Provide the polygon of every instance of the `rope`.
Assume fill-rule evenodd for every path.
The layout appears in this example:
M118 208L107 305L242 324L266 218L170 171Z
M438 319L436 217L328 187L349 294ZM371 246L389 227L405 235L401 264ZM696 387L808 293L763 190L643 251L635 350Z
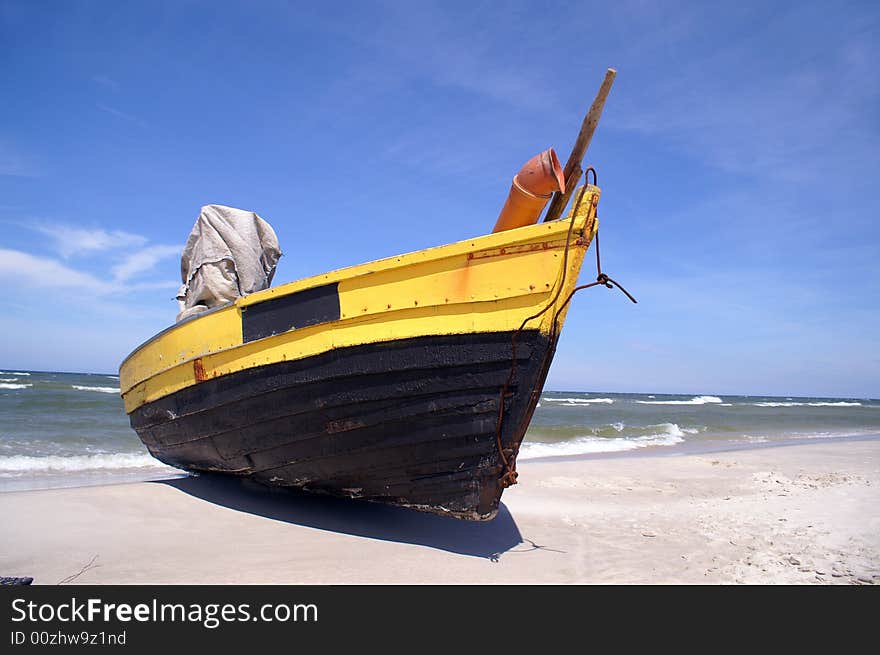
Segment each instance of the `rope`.
M599 246L599 234L597 229L595 237L595 244L597 271L597 276L594 282L576 287L571 291L554 316L554 324L553 328L555 331L557 324L559 315L565 308L577 292L581 290L597 286L604 286L609 289L618 288L634 305L638 302L624 287L604 273L601 269L601 264Z
M556 293L547 305L537 313L524 319L518 329L513 333L511 341L512 351L511 369L507 379L500 391L498 416L495 435L497 450L503 466L503 471L499 479L501 486L505 488L516 484L518 475L512 453L508 456L504 450L501 437L503 424L505 399L513 395L510 388L516 375L517 363L516 353L517 337L524 329L527 323L541 316L553 307L561 295L567 275L567 265L572 233L576 215L587 190L585 186L573 208L571 221L567 234L563 260L563 271ZM554 315L549 342L554 343L558 333L559 316L578 291L597 286L604 286L609 289L617 288L627 296L633 303L637 303L636 299L617 282L602 272L599 245L598 229L595 236L595 243L597 274L596 281L576 287L571 291ZM587 167L586 176L592 171L594 178L594 186L597 182L597 175L594 167ZM595 206L599 199L594 192L591 196L591 201ZM538 389L533 389L530 394L540 393ZM595 214L594 220L599 217Z

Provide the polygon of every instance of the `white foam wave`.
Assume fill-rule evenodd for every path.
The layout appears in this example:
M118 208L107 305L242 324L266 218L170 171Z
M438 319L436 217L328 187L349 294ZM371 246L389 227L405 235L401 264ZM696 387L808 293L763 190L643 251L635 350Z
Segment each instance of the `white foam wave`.
M663 428L662 432L638 437L612 438L585 436L566 441L553 443L524 442L517 459L532 459L544 457L555 457L599 453L619 452L648 447L670 446L683 442L684 432L674 423L664 423L653 427Z
M19 379L14 377L12 378L0 378L0 382L15 382L19 381Z
M691 398L690 400L677 400L659 401L655 400L651 401L635 401L636 403L643 404L668 405L695 405L716 404L720 404L724 403L721 399L715 396L699 396Z
M0 374L6 375L23 376L30 376L31 374L27 372L2 371L0 371Z
M789 407L804 406L806 403L792 402L760 402L756 403L752 403L753 406L760 407Z
M547 402L557 402L571 405L584 404L592 404L596 403L603 404L613 404L615 400L607 398L592 398L588 399L578 398L549 398L545 397L541 399Z
M24 384L4 383L0 383L0 389L7 389L14 390L28 388L34 386L31 384Z
M143 468L151 467L168 468L160 462L147 454L127 454L117 453L113 454L62 456L28 456L20 455L0 457L0 473L30 473L69 472L99 470Z
M84 391L91 391L105 393L112 393L116 394L120 393L120 388L116 387L85 386L77 385L71 385L73 389Z
M863 430L857 430L853 431L831 432L801 433L792 433L790 436L795 439L824 439L847 438L867 436L876 436L877 432L876 430L865 431Z
M862 406L862 404L858 402L819 402L815 403L808 403L809 406L818 407L847 407Z
M862 403L856 402L842 402L815 402L811 403L799 402L765 402L751 403L757 407L798 407L802 406L819 407L851 407L862 406Z
M662 423L660 424L647 426L650 427L662 428L664 435L678 437L683 437L686 431L681 429L676 423ZM694 429L688 429L687 431L693 430L694 432L699 431ZM654 436L653 434L648 436Z

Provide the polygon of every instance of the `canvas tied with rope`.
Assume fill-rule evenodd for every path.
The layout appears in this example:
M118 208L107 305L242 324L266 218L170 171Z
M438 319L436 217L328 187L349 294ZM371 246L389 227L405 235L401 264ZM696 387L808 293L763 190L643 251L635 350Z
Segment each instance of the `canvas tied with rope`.
M268 288L271 284L281 252L276 234L271 226L254 212L220 205L203 206L188 238L181 257L181 273L182 285L177 295L179 306L178 322L217 306L233 301L237 298Z

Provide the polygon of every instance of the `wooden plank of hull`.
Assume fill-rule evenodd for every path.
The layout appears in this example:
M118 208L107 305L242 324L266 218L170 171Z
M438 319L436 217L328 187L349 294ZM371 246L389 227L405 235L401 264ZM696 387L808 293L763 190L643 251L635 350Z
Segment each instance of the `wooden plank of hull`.
M279 362L200 382L136 409L131 415L131 424L156 458L187 470L231 472L268 484L384 502L469 519L489 519L497 512L502 489L498 481L502 468L495 440L500 390L512 368L511 332L431 336L339 349L301 360ZM505 404L502 446L517 451L535 404L548 369L555 345L538 330L526 330L517 335L517 377Z

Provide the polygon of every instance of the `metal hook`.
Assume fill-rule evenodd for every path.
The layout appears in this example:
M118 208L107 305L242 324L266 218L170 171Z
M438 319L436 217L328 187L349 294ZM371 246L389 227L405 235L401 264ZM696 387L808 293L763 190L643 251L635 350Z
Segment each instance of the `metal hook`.
M589 185L589 173L592 172L593 174L593 186L598 186L597 173L595 168L591 166L588 166L585 172L585 180Z

